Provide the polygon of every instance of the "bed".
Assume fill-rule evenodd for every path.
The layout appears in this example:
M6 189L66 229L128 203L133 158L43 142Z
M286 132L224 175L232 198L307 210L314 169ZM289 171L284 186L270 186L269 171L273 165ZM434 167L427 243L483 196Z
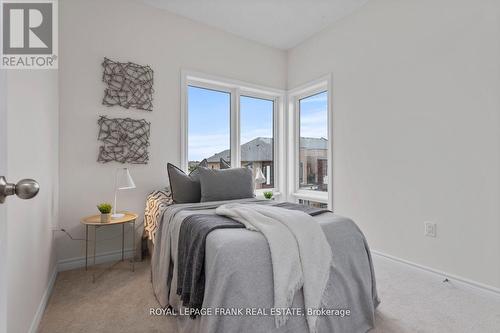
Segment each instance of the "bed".
M151 263L153 288L159 304L177 312L178 333L271 332L308 332L304 306L304 298L301 290L293 296L292 311L304 310L289 314L285 325L277 328L271 310L273 306L273 268L269 247L265 237L261 233L241 228L214 229L206 236L204 264L204 289L202 309L207 310L206 315L180 315L184 308L177 292L178 247L179 233L183 222L194 214L215 214L215 210L222 205L235 202L262 205L276 205L274 201L253 199L177 204L167 201L168 193L162 195L155 192L148 199L146 221L147 234L154 244ZM318 315L317 332L365 332L374 327L374 312L379 303L370 251L365 238L353 220L328 212L324 212L313 217L320 225L331 248L334 265L330 269L321 309L315 309Z

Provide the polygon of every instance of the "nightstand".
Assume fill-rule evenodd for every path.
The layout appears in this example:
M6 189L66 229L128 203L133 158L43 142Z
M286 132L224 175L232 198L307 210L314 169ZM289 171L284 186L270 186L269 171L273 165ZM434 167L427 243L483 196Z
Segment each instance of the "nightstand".
M133 227L132 235L133 247L134 252L135 250L135 222L138 217L135 213L123 211L125 212L119 212L125 214L123 217L117 218L113 218L108 222L102 223L100 219L100 215L94 215L83 218L80 222L85 226L85 270L88 270L88 255L89 233L89 227L93 227L94 231L94 235L93 258L93 264L95 265L96 252L97 242L97 235L96 230L103 227L115 225L122 225L122 253L121 260L124 261L124 251L125 229L125 224L131 223ZM134 271L135 254L131 261L132 263L131 270Z

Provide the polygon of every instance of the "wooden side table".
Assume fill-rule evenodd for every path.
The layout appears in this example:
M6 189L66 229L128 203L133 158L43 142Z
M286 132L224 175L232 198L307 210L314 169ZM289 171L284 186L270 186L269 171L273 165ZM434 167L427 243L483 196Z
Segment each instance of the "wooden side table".
M108 222L102 223L100 219L100 215L94 215L83 218L80 222L86 227L85 234L85 270L88 270L88 254L89 232L89 226L94 226L94 236L93 259L93 263L95 266L96 251L97 243L96 234L96 230L102 227L114 225L122 225L122 256L121 260L124 261L124 248L125 228L125 224L132 223L133 227L132 237L133 245L133 249L135 252L135 222L139 215L131 212L123 211L124 216L120 218L113 218ZM132 271L136 270L135 269L135 254L132 260Z

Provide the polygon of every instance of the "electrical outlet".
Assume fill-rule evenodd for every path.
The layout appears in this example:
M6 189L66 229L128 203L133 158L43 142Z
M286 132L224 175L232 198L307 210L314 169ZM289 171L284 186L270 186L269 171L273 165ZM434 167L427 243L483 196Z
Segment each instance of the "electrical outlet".
M424 235L428 237L434 237L434 239L437 235L437 227L436 223L432 222L424 222Z
M51 225L50 228L53 231L58 231L62 228L61 227L58 223L55 223Z

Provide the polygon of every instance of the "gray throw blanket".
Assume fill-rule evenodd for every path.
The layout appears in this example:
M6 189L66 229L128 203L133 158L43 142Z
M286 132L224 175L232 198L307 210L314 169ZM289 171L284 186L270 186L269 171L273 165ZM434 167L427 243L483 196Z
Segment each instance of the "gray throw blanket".
M178 246L178 255L177 288L176 293L180 296L183 306L196 309L201 309L205 292L205 245L207 236L212 230L227 228L246 228L243 224L232 219L222 216L210 214L193 214L185 218L182 223L180 228ZM330 211L326 209L311 207L294 203L284 202L271 205L282 208L301 211L311 216L315 216Z
M184 219L180 228L178 248L178 278L177 295L181 295L182 305L191 308L201 309L203 301L205 282L205 271L204 267L205 257L205 248L206 238L209 233L215 229L232 228L246 228L243 224L232 219L218 215L208 214L193 214Z

